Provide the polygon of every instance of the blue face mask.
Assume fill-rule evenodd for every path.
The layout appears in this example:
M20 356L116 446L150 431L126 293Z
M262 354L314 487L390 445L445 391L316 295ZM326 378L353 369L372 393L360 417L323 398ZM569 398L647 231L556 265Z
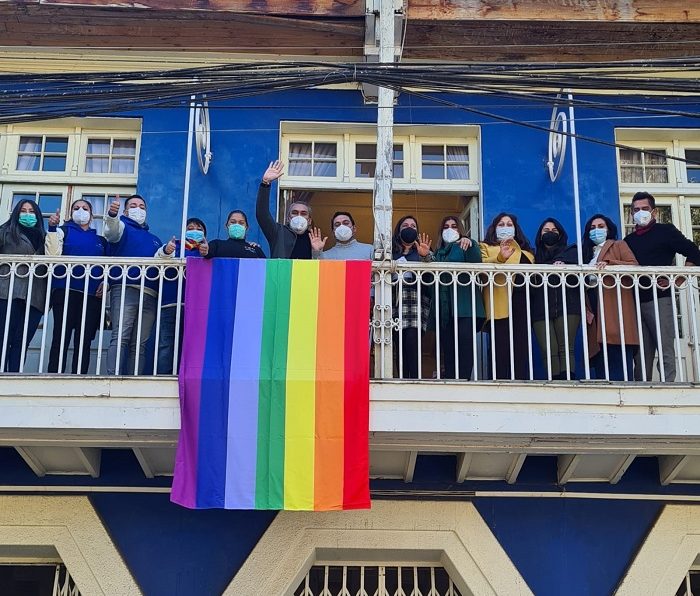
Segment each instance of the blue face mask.
M244 239L246 231L246 227L240 224L235 223L228 226L228 234L231 239Z
M203 242L205 237L204 232L200 230L195 229L193 230L187 230L185 236L187 238L185 239L198 244Z
M608 233L607 229L598 228L594 228L589 231L589 237L595 245L599 245L605 242L607 238L607 233Z
M26 227L34 227L37 222L37 216L33 213L20 213L18 221L22 225Z

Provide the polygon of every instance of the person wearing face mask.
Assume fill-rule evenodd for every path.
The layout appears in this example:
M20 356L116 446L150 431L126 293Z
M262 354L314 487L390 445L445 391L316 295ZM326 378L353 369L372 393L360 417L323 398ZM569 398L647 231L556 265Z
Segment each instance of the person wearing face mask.
M659 267L674 266L676 254L681 254L694 264L700 264L700 251L694 243L688 239L672 224L664 224L657 222L658 213L654 197L646 192L638 192L632 197L631 213L636 229L624 239L629 246L640 266ZM676 376L676 361L672 296L668 279L658 279L654 288L652 278L640 277L639 300L646 380L651 382L653 370L653 361L660 344L662 355L665 381L674 381ZM640 353L635 356L635 380L644 380ZM657 338L657 324L655 311L654 294L657 296L660 336Z
M581 321L580 291L578 285L579 277L574 275L562 277L557 274L550 274L546 277L537 275L531 277L531 317L533 329L539 345L542 362L546 371L551 371L551 378L557 380L576 379L574 346L576 334ZM568 244L568 235L560 222L553 218L548 218L539 227L536 237L535 264L552 265L578 264L578 253L576 244ZM567 353L570 367L567 370ZM562 282L566 286L562 292ZM549 339L549 350L546 346Z
M633 358L639 343L635 299L631 279L621 278L619 281L609 276L597 277L588 281L588 286L593 286L586 290L586 315L588 350L591 367L595 374L596 378L617 381L625 380L623 360L627 368L627 380L633 380ZM617 240L617 227L611 219L601 214L594 214L584 226L585 234L582 243L583 262L602 270L608 265L621 265L634 266L638 263L628 245L623 240ZM605 340L609 373L606 378L603 344ZM621 284L619 295L616 287L617 283ZM622 348L622 335L626 347ZM622 321L619 314L622 310Z
M18 372L20 368L25 317L28 313L25 348L29 345L38 327L44 310L47 282L46 269L42 266L36 269L32 281L31 296L29 292L29 269L27 265L18 265L10 294L11 277L9 264L1 264L0 269L0 353L4 340L6 353L5 362L0 362L0 372ZM45 254L49 250L45 245L45 233L42 213L37 203L31 200L18 201L12 211L9 220L0 226L0 254L8 255L29 256ZM6 335L4 328L8 325Z
M510 301L507 277L502 274L496 274L493 279L493 288L484 288L483 292L486 320L485 331L492 332L496 358L496 370L492 372L494 379L511 379L511 363L510 352L511 346L510 325L513 330L513 370L515 379L527 379L529 375L529 353L530 347L527 343L528 332L526 292L522 278L515 276L510 286ZM484 239L480 244L482 262L497 264L530 264L534 262L533 251L517 220L515 215L503 212L495 217L487 229Z
M278 160L270 163L262 178L258 191L256 202L256 219L269 244L270 258L312 259L312 249L310 237L311 213L310 206L302 202L295 202L289 205L286 215L285 224L276 223L270 211L269 199L271 183L283 175L284 164ZM315 232L320 235L320 230Z
M427 286L421 289L420 302L418 298L418 283L413 273L405 272L401 290L400 303L398 292L395 297L394 318L400 319L400 327L403 369L403 378L418 378L418 364L420 356L418 349L418 335L426 330L430 312L430 294ZM420 234L417 221L411 214L401 218L395 226L392 241L392 257L397 263L416 262L430 262L434 259L430 249L431 239L425 234ZM395 342L398 347L399 341L397 332Z
M199 245L199 254L203 257L208 259L213 258L265 258L265 255L260 247L256 244L248 242L245 238L248 227L248 221L247 216L242 210L233 210L229 214L226 220L225 227L228 239L222 240L217 239L210 242L205 241Z
M145 348L150 337L156 316L159 283L157 270L146 270L145 275L143 298L140 289L143 276L140 267L130 267L127 273L126 280L122 280L121 268L114 267L110 273L110 308L112 331L107 359L107 373L141 374L145 363ZM151 233L146 223L147 205L142 196L136 194L129 197L124 206L123 215L119 216L120 202L118 198L111 203L104 220L104 235L109 244L108 255L115 257L151 257L162 258L175 256L176 238L172 237L165 246L158 237ZM125 367L125 358L120 357L121 371L116 370L117 353L128 350ZM136 368L137 335L140 320L139 362ZM120 311L123 299L124 311Z
M166 267L163 272L164 281L162 286L159 330L158 334L157 359L157 374L177 374L177 367L174 362L174 350L176 338L177 314L178 310L176 307L179 303L180 316L178 341L181 346L184 328L184 323L182 317L185 292L185 282L183 278L181 290L178 290L180 269L176 267ZM184 257L200 257L201 247L206 244L206 227L203 221L195 216L186 220L185 245ZM176 242L175 254L179 254L179 242ZM180 349L177 354L182 354Z
M460 273L457 280L456 293L456 313L455 309L455 291L452 273L443 272L440 277L438 296L439 303L436 304L434 291L430 319L431 325L435 325L439 309L440 348L443 354L444 378L453 379L470 379L472 375L474 355L474 329L478 333L482 328L484 320L484 308L481 290L478 286L474 288L474 299L472 303L472 277L467 273ZM464 263L482 263L481 251L477 242L467 237L462 221L457 216L447 216L441 222L435 257L435 262ZM457 335L457 364L455 360L455 330ZM459 370L457 376L456 363Z
M337 244L328 250L323 251L328 237L322 238L320 230L316 229L311 230L310 237L312 248L312 258L317 259L342 260L373 260L374 247L370 244L360 242L355 238L356 230L354 219L350 213L338 211L331 217L331 225Z
M86 269L82 266L74 266L68 276L65 266L59 266L54 269L51 294L51 307L53 314L53 327L51 348L49 353L48 372L64 372L71 339L73 343L72 373L77 374L80 360L80 373L86 374L89 368L91 344L98 330L100 322L103 286L103 272L100 266L89 268L87 290L85 284ZM60 217L59 209L48 220L47 247L51 245L50 253L70 256L103 257L107 254L107 241L90 226L94 215L92 205L89 201L81 199L74 202L71 207L71 218L59 227ZM63 338L63 354L60 358L62 336ZM83 308L85 304L85 315L83 320ZM82 352L79 350L82 340ZM62 365L59 371L59 359ZM66 301L66 290L69 296Z

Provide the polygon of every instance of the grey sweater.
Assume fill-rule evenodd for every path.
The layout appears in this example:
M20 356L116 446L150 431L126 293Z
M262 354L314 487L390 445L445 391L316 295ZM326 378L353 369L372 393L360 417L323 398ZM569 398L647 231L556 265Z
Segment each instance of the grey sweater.
M335 246L328 250L322 252L318 251L313 251L312 256L315 259L344 260L372 260L374 250L372 244L360 243L355 238L344 244L338 242Z

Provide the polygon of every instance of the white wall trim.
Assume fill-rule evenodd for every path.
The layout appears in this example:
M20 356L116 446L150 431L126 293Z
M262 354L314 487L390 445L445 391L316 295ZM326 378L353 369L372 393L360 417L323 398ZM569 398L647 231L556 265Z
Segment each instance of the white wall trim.
M138 596L141 592L87 497L83 496L0 496L0 545L10 547L22 547L25 553L27 547L36 547L40 550L48 546L55 548L80 590L82 596L97 596L117 594L121 596Z
M700 506L674 504L665 506L623 579L615 596L637 596L642 593L651 596L673 596L700 552Z
M472 503L467 502L393 501L375 501L371 510L331 512L280 512L225 591L224 596L244 594L268 594L291 595L316 560L365 561L369 559L396 562L412 562L418 560L437 560L444 566L463 596L533 595L531 591Z

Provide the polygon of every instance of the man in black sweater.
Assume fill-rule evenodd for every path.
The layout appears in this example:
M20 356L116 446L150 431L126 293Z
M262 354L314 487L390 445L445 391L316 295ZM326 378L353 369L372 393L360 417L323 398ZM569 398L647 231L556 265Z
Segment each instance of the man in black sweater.
M300 202L292 203L288 209L284 224L277 223L270 212L269 200L271 183L282 176L284 164L279 160L271 162L264 174L258 190L256 202L256 219L269 244L271 258L306 259L312 259L312 245L310 235L312 218L310 205ZM320 237L320 230L316 230L316 235Z
M632 199L632 214L635 224L635 230L625 238L640 265L654 267L665 267L673 265L676 254L684 255L690 263L700 265L700 251L694 243L688 239L672 224L663 224L656 221L657 212L654 197L646 192L637 192ZM650 278L641 277L640 284L649 288L639 290L644 362L647 382L651 380L653 371L653 359L659 350L659 367L663 361L663 369L659 368L663 380L671 382L675 380L676 374L675 328L673 313L672 293L667 279L657 279L656 288L652 287ZM640 354L635 357L635 380L644 380ZM658 313L658 328L660 332L660 341L658 340L654 301L655 291L657 295Z

